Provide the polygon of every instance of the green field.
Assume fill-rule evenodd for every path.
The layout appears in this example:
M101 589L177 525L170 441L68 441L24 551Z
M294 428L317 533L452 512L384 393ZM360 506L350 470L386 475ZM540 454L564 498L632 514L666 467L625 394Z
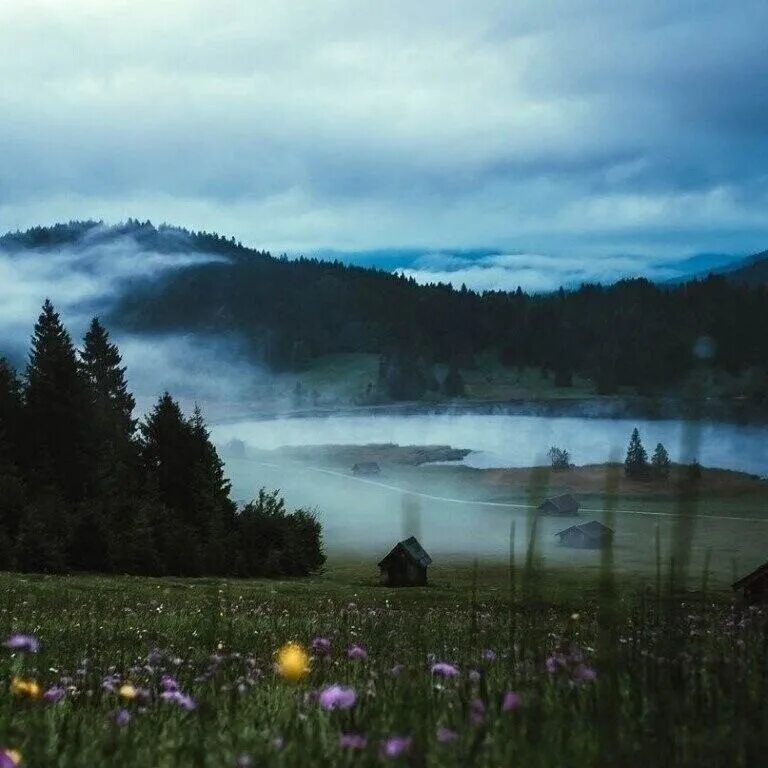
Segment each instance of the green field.
M276 582L0 575L0 630L34 634L42 645L35 655L2 650L2 694L0 698L0 746L20 750L24 766L446 765L613 766L658 766L760 766L768 740L768 696L764 644L768 624L764 613L736 608L724 592L669 597L666 575L660 584L624 577L614 584L609 568L594 574L573 567L540 571L533 563L500 564L442 563L432 568L430 587L398 591L378 586L369 563L332 558L325 575L309 580ZM313 657L307 677L296 684L285 680L274 670L275 651L289 640L308 646L316 636L330 639L330 653ZM333 683L352 689L356 700L348 710L325 711L316 694ZM56 702L11 693L13 678L38 682L43 691L62 687L63 698ZM410 740L401 757L382 756L382 744L395 736ZM163 700L163 675L170 675L189 699ZM366 747L356 750L340 747L340 733L363 736ZM366 649L367 659L349 659L346 651L354 644ZM122 701L119 688L129 682L140 694ZM437 661L454 665L457 676L440 676Z

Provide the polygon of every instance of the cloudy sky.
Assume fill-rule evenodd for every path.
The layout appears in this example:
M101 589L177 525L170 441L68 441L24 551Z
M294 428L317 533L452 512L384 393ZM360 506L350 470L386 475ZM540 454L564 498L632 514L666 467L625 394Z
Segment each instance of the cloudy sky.
M766 1L586 0L296 0L0 0L0 230L87 216L114 222L131 216L220 231L253 246L291 252L342 251L374 264L382 249L414 249L403 267L420 278L458 273L476 287L549 286L554 278L663 269L667 261L701 253L741 255L768 248L768 73Z

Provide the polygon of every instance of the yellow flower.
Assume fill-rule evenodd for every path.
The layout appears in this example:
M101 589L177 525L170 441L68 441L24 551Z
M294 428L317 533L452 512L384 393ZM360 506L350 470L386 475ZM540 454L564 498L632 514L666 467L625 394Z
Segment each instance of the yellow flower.
M127 701L131 701L136 698L137 694L137 689L130 683L125 683L119 688L118 692L118 696L122 699Z
M26 697L32 699L39 699L42 694L42 690L38 683L33 680L25 680L18 677L14 677L11 682L10 689L13 695L21 697Z
M13 749L6 749L1 751L0 750L0 754L1 754L8 758L14 766L18 766L21 761L21 754L19 750Z
M287 643L278 651L277 660L277 672L285 679L292 682L297 682L306 676L309 671L309 657L306 651L301 645L294 643Z

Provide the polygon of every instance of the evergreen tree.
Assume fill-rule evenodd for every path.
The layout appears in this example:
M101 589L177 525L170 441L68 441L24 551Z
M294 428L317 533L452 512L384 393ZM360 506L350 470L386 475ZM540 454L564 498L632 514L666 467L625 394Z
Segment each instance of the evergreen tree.
M17 456L22 423L22 387L15 370L5 358L0 357L0 430L4 435L6 449L10 456Z
M642 478L647 476L648 466L647 454L641 442L638 429L634 428L630 439L624 464L626 476L634 478Z
M661 479L666 479L669 477L671 464L667 451L661 443L658 443L652 456L651 465L654 476Z
M26 378L24 421L25 442L23 459L26 466L37 478L37 482L48 483L61 491L66 501L78 501L83 497L89 478L89 462L92 452L90 435L91 419L90 404L86 384L80 373L72 341L50 301L46 300L35 327Z
M449 397L463 397L465 393L465 388L463 379L457 363L452 360L443 385L445 395Z

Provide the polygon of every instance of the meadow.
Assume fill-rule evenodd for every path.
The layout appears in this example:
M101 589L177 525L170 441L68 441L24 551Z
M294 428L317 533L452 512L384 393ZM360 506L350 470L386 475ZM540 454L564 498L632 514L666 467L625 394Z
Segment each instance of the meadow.
M8 750L0 764L30 766L307 766L312 765L525 766L760 766L768 743L768 623L764 611L741 606L732 595L693 580L687 593L677 591L665 572L659 578L615 577L609 551L599 571L542 567L534 555L520 562L441 562L431 569L429 587L395 590L377 586L373 565L334 556L323 575L309 580L257 581L0 575L0 632L10 646L1 651L0 746ZM305 660L276 666L278 651L288 643L297 643L309 654Z

